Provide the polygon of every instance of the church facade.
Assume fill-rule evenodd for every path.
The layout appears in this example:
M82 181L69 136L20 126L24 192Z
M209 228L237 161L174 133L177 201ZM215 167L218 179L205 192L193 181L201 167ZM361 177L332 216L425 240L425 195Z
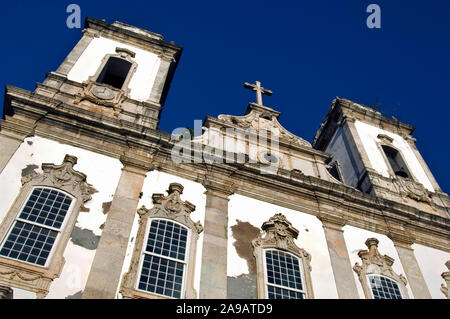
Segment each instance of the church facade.
M87 17L81 38L56 71L49 72L33 92L10 86L6 87L3 113L0 122L0 180L2 199L0 206L0 298L69 298L98 299L131 298L306 299L317 298L368 299L447 298L450 278L450 198L442 190L416 147L412 126L384 116L372 108L341 98L334 99L311 143L289 132L282 126L279 112L263 104L263 96L272 94L258 82L243 85L256 92L256 102L249 103L242 115L208 116L192 133L188 128L169 134L159 130L158 124L167 94L183 49L158 34L118 22L111 23Z

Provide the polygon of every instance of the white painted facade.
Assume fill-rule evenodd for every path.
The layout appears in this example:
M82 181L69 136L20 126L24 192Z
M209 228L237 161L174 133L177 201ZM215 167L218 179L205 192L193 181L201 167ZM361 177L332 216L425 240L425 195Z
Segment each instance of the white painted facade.
M103 212L102 204L111 201L121 173L122 164L117 160L85 150L38 137L30 137L22 144L0 176L2 200L0 204L0 222L4 218L10 206L19 192L21 184L21 171L28 165L33 164L39 167L43 163L60 163L66 153L79 157L75 169L87 175L87 181L98 190L86 204L90 212L80 212L76 226L91 231L99 237L103 231L99 228L105 221L107 216ZM239 256L233 244L235 240L230 229L238 220L248 222L258 228L276 213L282 213L300 232L296 244L311 254L312 278L315 298L337 298L336 287L322 224L316 217L300 212L291 210L238 195L232 195L229 202L228 231L227 275L232 278L249 272L246 261ZM64 253L65 263L60 277L53 281L47 298L52 299L65 298L83 290L96 252L69 241ZM185 187L181 198L196 204L196 209L191 215L192 221L200 221L204 226L206 196L202 185L179 177L156 171L148 172L143 188L143 195L139 202L138 208L144 205L148 208L152 207L151 194L156 193L165 193L170 183L177 182ZM439 289L442 279L440 275L444 270L446 260L450 257L448 253L414 244L415 253L433 298L445 298ZM360 261L357 252L365 248L364 241L371 236L380 240L379 249L382 254L387 254L395 259L394 270L398 273L405 274L393 244L386 236L348 226L344 226L344 234L352 266ZM201 233L197 246L194 286L198 294L199 288L203 237ZM138 226L138 215L136 214L122 274L128 270ZM34 298L34 293L14 288L14 298ZM365 297L355 273L355 279L361 299ZM411 291L407 285L411 297Z
M88 80L89 77L95 75L101 65L103 58L109 54L116 54L116 47L123 48L133 51L136 55L133 59L137 64L137 68L130 81L128 86L130 90L129 97L139 101L146 101L150 96L161 61L156 54L131 45L109 39L102 37L97 37L92 40L71 69L67 76L69 80L81 83Z
M355 126L372 166L377 172L385 177L390 177L387 164L383 157L380 149L377 145L377 142L380 142L378 135L381 134L387 135L393 139L392 143L395 148L400 151L408 167L410 172L418 182L420 182L424 187L433 192L435 191L422 166L408 143L400 136L391 132L384 130L360 121L355 121Z

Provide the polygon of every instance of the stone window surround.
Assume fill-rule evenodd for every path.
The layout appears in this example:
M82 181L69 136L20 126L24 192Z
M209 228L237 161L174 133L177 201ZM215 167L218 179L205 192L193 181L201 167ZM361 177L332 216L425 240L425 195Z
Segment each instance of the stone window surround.
M306 288L306 283L303 263L301 258L298 256L290 252L285 250L267 247L263 249L264 275L265 289L265 293L266 299L268 296L268 285L271 285L275 287L279 287L288 290L290 290L298 292L303 293L305 297L305 299L309 299L308 294ZM280 285L273 285L269 283L268 282L267 273L266 252L271 250L274 251L280 251L284 253L288 254L295 258L299 261L299 265L301 280L303 288L302 290L299 290L287 287Z
M401 286L401 284L397 281L390 277L384 275L376 274L366 274L366 279L368 282L368 277L372 275L375 275L379 277L383 277L388 279L393 282L397 284L399 288L400 294L403 300L404 299L405 299ZM370 300L371 299L375 299L373 294L373 290L371 288L369 283L370 290L371 296Z
M378 250L378 245L379 241L375 238L368 238L365 243L369 250L359 250L358 255L362 261L362 265L355 263L353 270L357 275L362 287L364 295L366 299L373 299L373 293L370 285L368 281L368 275L378 275L386 277L397 284L401 293L402 299L409 299L409 295L406 288L407 282L406 278L402 274L398 275L393 271L392 266L394 259L386 255L381 255Z
M41 167L44 173L39 174L34 172L22 178L22 187L14 202L5 217L0 226L0 238L4 238L9 232L21 208L25 203L32 191L35 187L54 188L70 195L73 199L57 239L54 244L51 252L45 266L41 266L22 261L0 256L0 283L8 285L36 293L36 297L39 299L45 298L48 293L52 281L60 276L65 261L63 254L71 234L73 228L77 220L82 205L91 199L91 194L97 192L92 186L86 182L86 175L73 169L73 167L77 162L76 156L66 155L62 164L58 165L43 163Z
M310 273L312 269L310 265L311 255L303 249L298 247L294 242L294 241L298 236L299 231L293 227L284 215L278 213L273 216L260 227L266 233L265 237L260 236L260 237L252 241L253 251L256 260L257 278L257 287L258 299L268 299L267 288L267 275L265 257L265 251L269 249L284 251L293 255L299 259L304 289L305 299L313 299L314 295L312 287L312 281Z
M92 76L88 77L88 82L96 82L99 76L105 67L110 58L118 58L126 61L132 64L131 65L130 68L122 86L120 89L121 91L125 92L125 96L129 94L131 90L128 86L138 66L137 62L133 60L135 53L127 49L116 47L116 54L110 53L104 56L100 65L96 72ZM104 85L108 84L99 83L97 84Z
M399 176L395 174L392 167L382 146L387 146L396 150L401 158L407 169L409 173L409 178L418 183L420 183L415 177L413 172L410 168L401 151L396 147L392 144L393 139L385 135L380 134L376 137L381 141L376 141L377 148L378 148L384 160L386 167L387 165L388 172L391 178L395 178L396 179L400 177Z
M185 225L181 223L171 219L158 217L149 217L147 223L145 231L144 241L142 242L141 253L140 257L138 270L135 283L135 289L141 292L148 294L153 294L162 298L175 299L175 298L170 297L156 293L149 292L138 288L139 280L141 276L142 268L144 260L144 255L156 256L162 259L173 260L180 263L184 264L183 278L182 282L181 295L180 299L186 298L185 297L187 278L186 274L188 273L189 263L190 257L189 253L191 249L191 234L192 230ZM164 220L172 222L181 226L188 231L186 247L186 252L184 261L177 259L170 259L165 256L148 252L146 252L145 247L146 247L149 234L150 227L153 220Z
M144 246L147 242L150 221L154 219L160 219L169 220L180 224L188 229L188 237L185 261L186 265L184 269L182 291L181 298L189 299L193 299L197 298L197 293L193 287L196 255L197 242L199 234L204 230L200 222L193 222L189 215L195 210L195 205L187 201L182 201L180 197L184 188L180 183L170 183L168 191L168 195L158 194L152 194L153 206L150 210L143 206L137 211L139 218L139 224L129 269L123 276L119 291L124 298L131 299L174 299L170 297L136 289L142 267L144 250Z
M51 263L55 253L54 247L57 247L61 239L61 235L66 227L71 214L76 203L77 199L69 193L58 188L48 186L34 185L28 191L28 192L24 198L24 200L17 211L12 221L3 236L0 236L0 249L2 248L6 240L9 236L14 226L16 221L18 221L32 225L36 225L42 228L50 229L58 233L54 243L53 244L49 255L44 266L39 265L18 259L13 258L5 256L0 257L22 262L30 265L34 265L40 267L48 267ZM64 194L68 196L72 199L69 209L68 209L63 222L58 231L52 227L46 226L46 225L28 221L29 220L18 219L20 214L30 198L34 189L41 188L52 190L55 190Z

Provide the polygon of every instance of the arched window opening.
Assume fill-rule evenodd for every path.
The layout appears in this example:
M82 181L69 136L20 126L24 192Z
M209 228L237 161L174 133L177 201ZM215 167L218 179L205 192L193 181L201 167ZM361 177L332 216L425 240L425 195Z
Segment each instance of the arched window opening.
M269 299L305 299L306 292L301 268L301 264L298 257L280 250L270 249L265 251L266 276L267 288L267 295Z
M97 82L110 85L118 89L121 89L127 77L132 65L130 62L120 58L114 57L110 57L98 77L96 81Z
M146 244L143 253L143 260L140 274L138 282L138 289L157 294L175 298L182 298L183 285L186 262L186 255L188 232L187 228L171 221L162 219L152 219L150 225Z
M385 154L393 171L394 171L395 175L405 178L410 178L411 174L410 174L404 161L399 151L389 146L383 145L382 147Z
M25 204L17 216L13 225L1 246L0 255L10 258L19 260L41 266L45 266L49 257L57 237L61 231L63 223L73 199L64 193L52 188L35 187L29 196Z
M397 283L389 278L384 276L376 275L368 275L368 278L373 296L374 299L403 299L400 289Z

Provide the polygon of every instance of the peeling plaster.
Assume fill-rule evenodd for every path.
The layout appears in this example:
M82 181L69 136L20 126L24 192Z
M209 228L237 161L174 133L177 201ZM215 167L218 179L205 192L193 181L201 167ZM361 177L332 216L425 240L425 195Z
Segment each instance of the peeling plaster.
M82 297L82 295L83 291L81 290L72 295L70 295L64 298L67 299L81 299Z
M257 299L257 282L256 275L248 274L244 274L234 277L227 277L227 299Z
M104 202L102 205L103 213L106 214L108 213L111 207L112 201L108 201L110 202Z
M100 237L100 236L95 235L91 230L79 228L80 227L75 226L72 232L71 236L71 240L74 244L90 250L94 250L97 248Z
M254 226L248 222L244 222L236 219L237 224L231 227L232 235L235 240L233 244L235 248L238 255L242 258L246 260L248 268L250 274L256 274L256 262L254 257L253 252L252 240L258 237L260 233L260 229Z
M33 173L37 173L35 171L35 169L39 168L39 166L34 164L28 164L23 170L22 168L21 176L23 177L29 175Z

